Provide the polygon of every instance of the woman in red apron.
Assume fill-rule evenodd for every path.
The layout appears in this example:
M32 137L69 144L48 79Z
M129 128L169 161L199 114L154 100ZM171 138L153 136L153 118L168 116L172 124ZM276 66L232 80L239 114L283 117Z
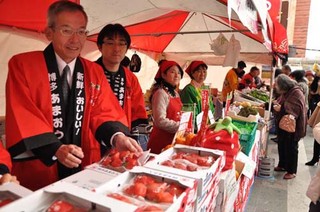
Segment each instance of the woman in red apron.
M163 61L160 66L155 78L156 83L153 85L151 97L153 121L153 129L150 136L148 144L148 148L150 148L152 153L159 154L163 148L172 143L175 134L179 126L182 104L180 97L176 89L178 87L183 74L182 68L176 62L172 61Z

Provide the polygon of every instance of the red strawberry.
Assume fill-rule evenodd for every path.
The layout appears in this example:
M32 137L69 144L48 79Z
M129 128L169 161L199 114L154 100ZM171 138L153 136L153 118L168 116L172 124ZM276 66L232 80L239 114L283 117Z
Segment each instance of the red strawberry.
M158 197L157 202L164 203L173 203L173 195L171 193L167 192L161 192L157 195Z
M130 151L121 151L119 155L119 158L122 160L126 159L130 154Z
M126 169L132 169L133 167L138 165L138 161L136 159L130 158L125 162L125 165L124 165Z
M74 209L75 209L73 205L66 201L60 200L58 200L54 202L50 205L50 207L45 211L50 212L63 212L74 211Z
M13 199L8 198L0 200L0 207L4 206L14 201Z
M143 206L137 209L135 212L162 212L164 211L160 208L156 206L152 205L147 205L149 206Z
M112 193L107 195L109 197L111 197L122 201L132 204L132 201L126 197L122 195L116 193Z
M122 161L118 158L114 158L116 159L113 159L110 165L113 167L118 167L122 166Z
M172 195L178 197L183 193L185 189L179 185L175 183L171 183L167 189L166 188L166 192L168 192Z
M171 160L168 160L164 161L160 164L162 165L172 167L174 166L174 162Z
M112 160L110 157L108 157L104 158L104 159L101 163L102 166L106 166L110 165L110 164Z
M155 182L154 178L151 177L146 175L139 175L135 177L134 182L136 183L140 182L138 183L142 183L146 185L149 185Z

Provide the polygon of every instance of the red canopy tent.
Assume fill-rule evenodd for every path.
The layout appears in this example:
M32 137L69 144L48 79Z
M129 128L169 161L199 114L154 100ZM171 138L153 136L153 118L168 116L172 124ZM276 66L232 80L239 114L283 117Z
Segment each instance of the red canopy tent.
M260 43L264 43L264 38L260 30L257 35L250 32L242 24L242 23L233 17L230 24L225 11L220 11L223 6L220 2L227 6L228 0L175 1L154 0L148 1L140 0L135 3L137 8L131 8L132 13L128 12L119 15L118 9L123 6L125 2L113 1L106 2L99 0L92 1L86 0L74 0L72 1L83 5L88 13L89 17L89 21L98 19L97 14L94 14L93 8L97 11L105 6L105 10L108 9L111 11L117 7L117 14L113 14L115 18L114 20L104 20L104 22L116 22L123 23L132 36L132 48L141 51L153 54L149 52L163 53L178 33L186 35L187 32L180 31L192 15L189 11L192 7L208 18L214 21L229 27L230 32L239 32L247 36ZM10 1L2 1L0 4L1 17L0 18L0 25L11 26L32 31L43 32L46 21L46 11L48 7L54 0L31 0L14 0ZM268 16L268 33L272 43L272 52L283 57L288 53L288 47L285 30L275 19ZM98 27L94 24L89 25L89 30L92 35L89 40L95 41L95 35L102 26ZM199 53L206 56L211 53L210 51L204 52L200 50L197 52L195 49L194 53ZM209 33L217 33L219 30L208 29ZM204 13L203 10L216 10L211 13L209 12ZM148 16L143 15L148 11ZM156 8L158 12L152 12ZM184 10L172 10L175 8ZM223 12L226 15L222 16ZM188 52L183 53L188 54Z

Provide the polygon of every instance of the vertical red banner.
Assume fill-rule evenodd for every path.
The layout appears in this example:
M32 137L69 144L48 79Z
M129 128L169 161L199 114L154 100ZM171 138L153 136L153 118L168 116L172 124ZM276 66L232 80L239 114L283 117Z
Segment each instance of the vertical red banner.
M280 21L279 20L280 16L280 11L281 1L279 0L267 0L266 3L267 1L267 6L270 17L274 20Z

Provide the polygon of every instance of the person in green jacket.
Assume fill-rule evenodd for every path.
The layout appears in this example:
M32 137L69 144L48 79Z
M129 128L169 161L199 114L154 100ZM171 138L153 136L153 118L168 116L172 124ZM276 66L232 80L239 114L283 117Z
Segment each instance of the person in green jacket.
M198 114L202 112L202 107L201 103L202 101L201 90L207 87L205 85L204 87L204 82L207 76L207 70L208 66L202 61L192 61L185 71L190 77L191 78L191 82L183 88L182 92L181 90L180 96L181 100L185 107L186 106L191 106L195 104L195 111L194 117L197 117ZM209 97L209 107L213 114L214 114L214 105L210 96ZM195 128L197 127L195 124ZM209 90L209 96L210 92Z

